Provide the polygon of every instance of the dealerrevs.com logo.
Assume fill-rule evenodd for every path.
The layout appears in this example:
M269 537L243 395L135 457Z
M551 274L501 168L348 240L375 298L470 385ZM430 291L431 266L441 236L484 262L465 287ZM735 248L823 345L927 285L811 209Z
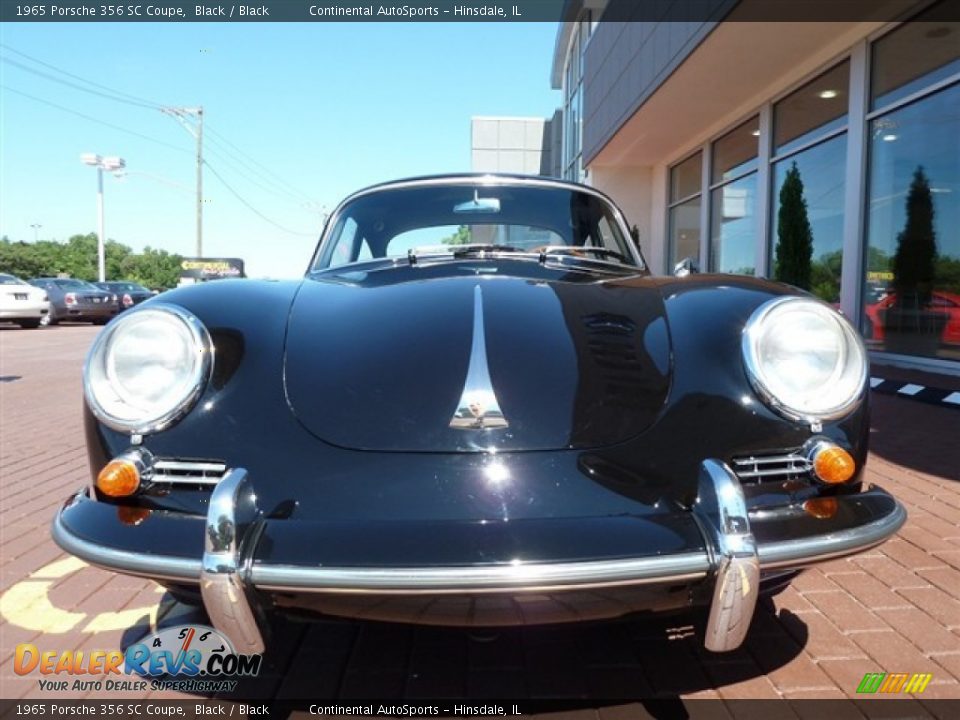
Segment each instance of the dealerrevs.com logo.
M168 689L189 692L228 692L235 689L237 681L232 678L257 676L261 669L262 655L236 654L229 639L213 628L202 625L183 625L164 629L151 634L122 650L65 651L41 650L34 644L21 644L16 647L14 670L19 675L38 673L46 677L38 680L39 688L46 691L87 690L116 691L158 689Z
M901 693L918 694L923 693L932 678L932 673L890 673L878 672L876 673L866 673L856 690L857 694L894 694Z

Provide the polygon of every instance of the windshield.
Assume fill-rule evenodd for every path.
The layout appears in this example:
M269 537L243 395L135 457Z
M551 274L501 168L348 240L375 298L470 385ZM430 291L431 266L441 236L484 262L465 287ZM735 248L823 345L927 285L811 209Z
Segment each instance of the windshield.
M341 207L313 265L313 271L381 258L406 257L410 254L454 250L459 246L495 246L499 252L537 253L562 251L569 247L572 254L595 260L634 266L638 264L609 204L591 193L561 187L475 184L465 183L386 189L361 196ZM592 248L611 251L607 253L586 253L576 248Z
M0 285L19 285L26 284L19 279L14 276L7 274L0 274Z

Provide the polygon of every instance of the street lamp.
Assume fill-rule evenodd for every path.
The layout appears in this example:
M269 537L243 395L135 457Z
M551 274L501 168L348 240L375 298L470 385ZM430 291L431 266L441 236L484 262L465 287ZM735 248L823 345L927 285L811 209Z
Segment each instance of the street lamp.
M83 153L80 157L84 164L97 168L98 183L97 200L98 224L98 275L100 283L105 281L105 243L103 185L103 169L111 172L120 170L125 167L125 159L115 156L103 157L94 153Z
M34 232L34 242L36 243L38 240L38 231L43 225L38 223L34 223L30 225Z

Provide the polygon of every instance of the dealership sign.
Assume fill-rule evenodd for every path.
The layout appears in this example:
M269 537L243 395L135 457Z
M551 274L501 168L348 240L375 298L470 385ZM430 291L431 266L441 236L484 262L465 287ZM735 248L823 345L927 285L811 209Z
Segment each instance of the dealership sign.
M181 278L190 278L201 280L228 278L240 278L245 277L243 260L238 258L184 258L181 263Z

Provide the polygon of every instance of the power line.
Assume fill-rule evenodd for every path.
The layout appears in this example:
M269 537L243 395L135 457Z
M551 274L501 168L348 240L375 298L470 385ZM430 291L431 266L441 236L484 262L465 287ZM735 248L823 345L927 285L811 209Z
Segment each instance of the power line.
M156 144L181 152L190 154L190 151L183 148L122 127L96 118L47 100L35 96L13 88L7 85L0 83L0 87L9 92L11 92L71 114L118 131L132 135Z
M312 201L311 197L295 187L288 182L280 175L252 157L214 129L208 127L209 132L221 141L232 148L238 153L247 159L261 171L273 176L280 184L299 196L306 201Z
M23 70L57 83L110 100L170 114L170 107L110 87L75 74L16 49L5 43L0 42L0 47L42 67L107 92L101 92L58 78L25 65L10 58L0 56L0 60ZM222 152L260 175L267 174L276 179L269 182L279 188L286 188L282 192L268 188L262 182L254 181L261 187L277 194L287 194L291 192L301 197L304 201L311 202L311 197L292 185L281 176L248 154L220 133L208 127L207 131L219 138L219 142L233 150L223 147ZM237 155L247 158L247 162Z
M0 46L6 50L14 53L37 64L72 78L107 91L112 94L126 98L135 103L156 108L162 107L157 103L122 91L119 91L74 74L25 53L12 47L5 43L0 42Z
M313 232L300 232L286 228L265 215L252 205L231 187L209 162L205 160L204 163L207 167L236 199L238 200L250 210L265 221L283 231L294 235L303 236L316 237L317 233Z

